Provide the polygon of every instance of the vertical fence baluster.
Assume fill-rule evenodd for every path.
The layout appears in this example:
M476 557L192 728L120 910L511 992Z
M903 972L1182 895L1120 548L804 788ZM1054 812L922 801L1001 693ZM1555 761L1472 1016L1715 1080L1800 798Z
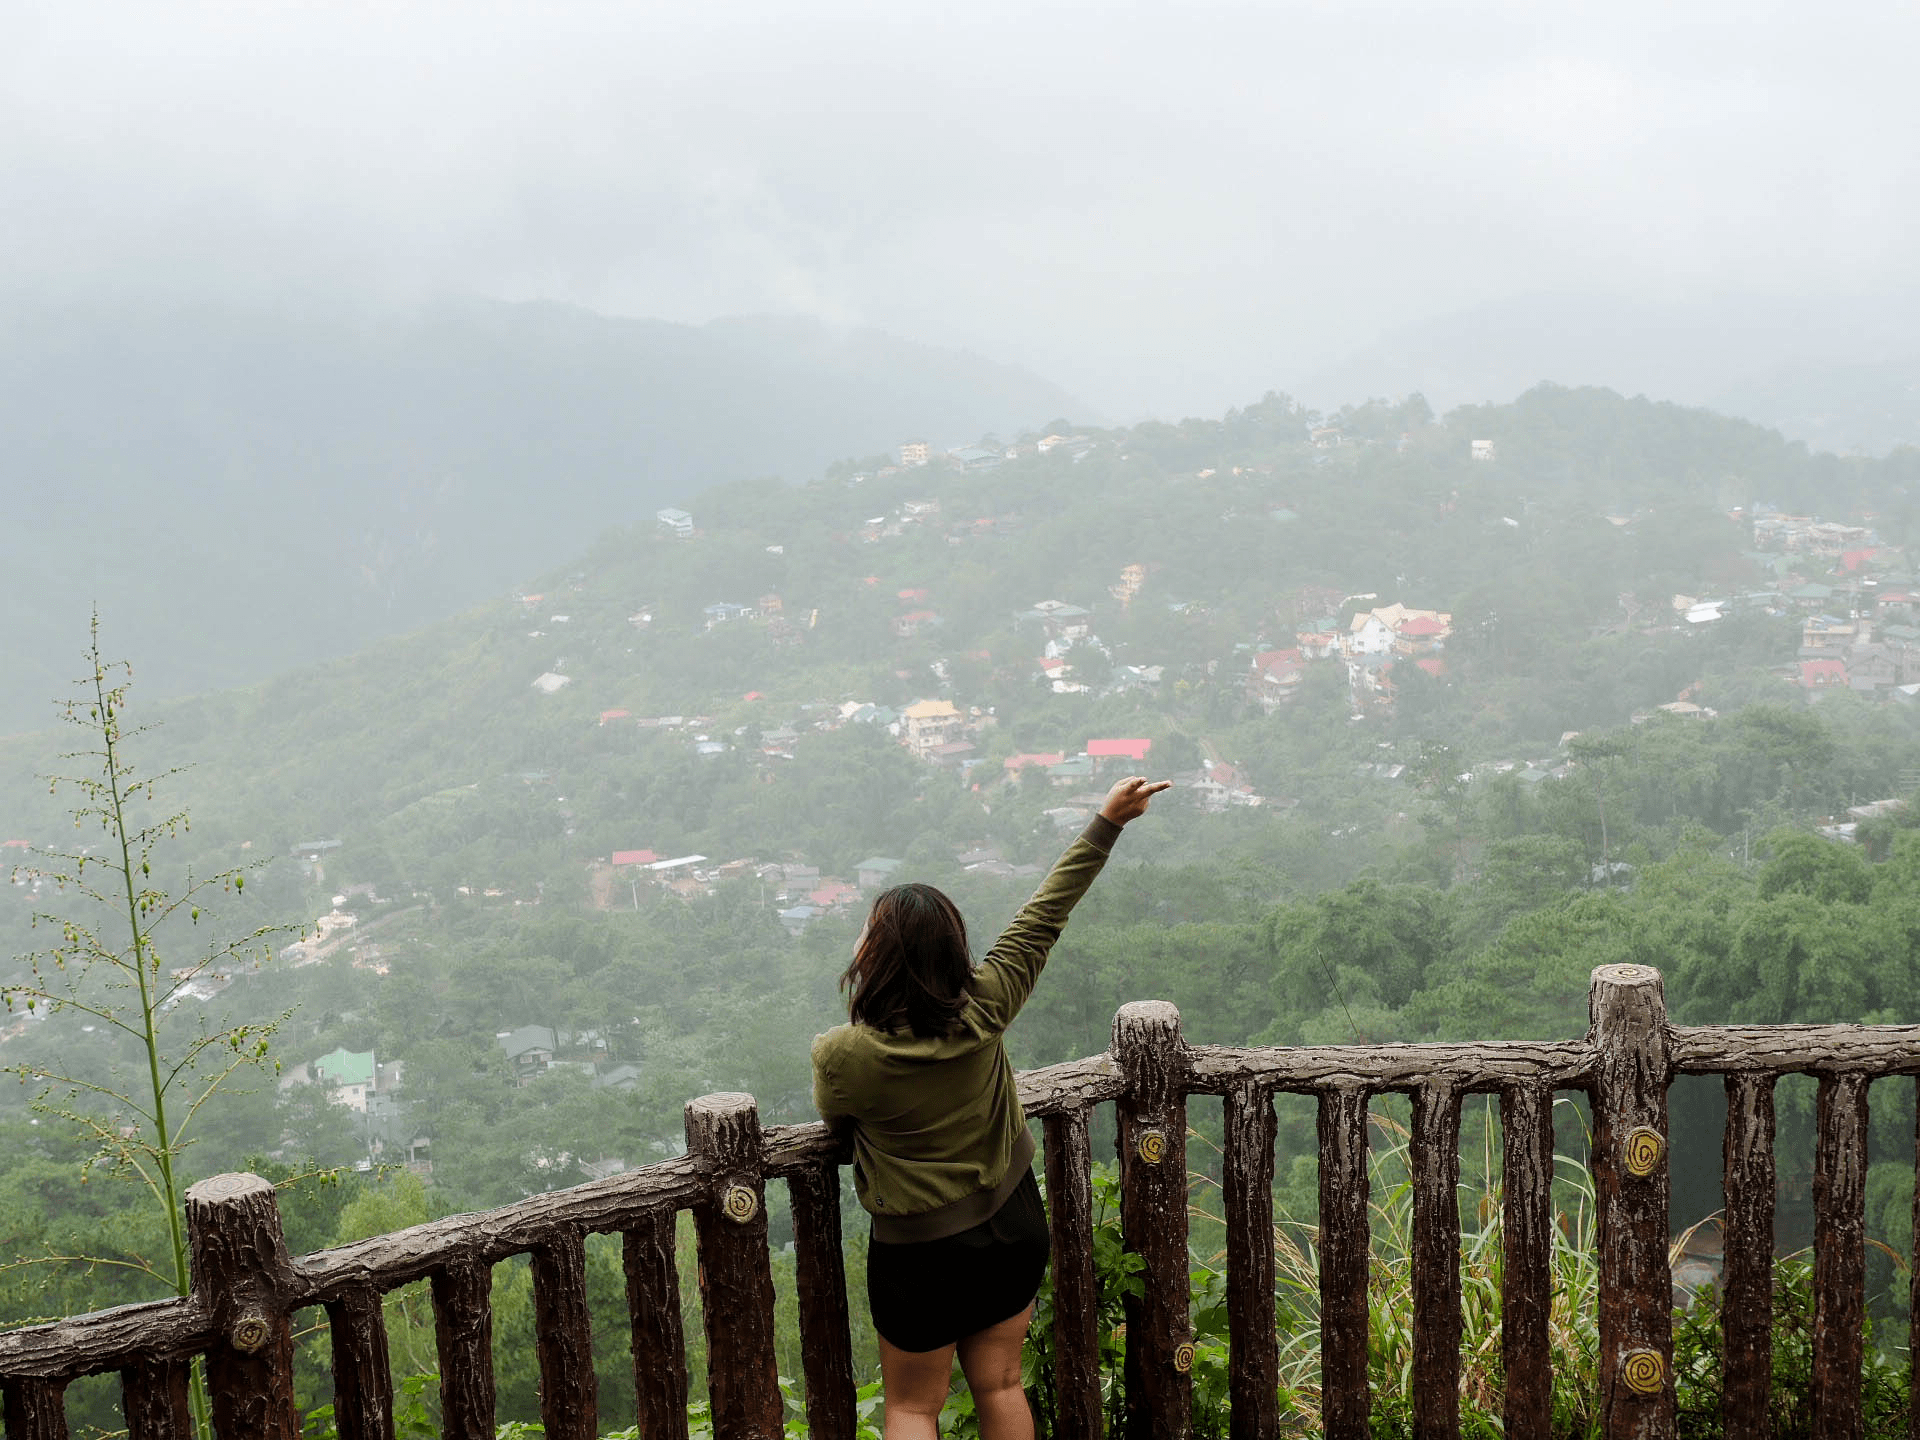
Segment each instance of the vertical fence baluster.
M1144 1259L1143 1294L1126 1299L1126 1432L1130 1440L1184 1440L1191 1427L1191 1333L1187 1241L1185 1054L1178 1010L1169 1003L1148 1001L1125 1004L1115 1016L1112 1051L1127 1079L1127 1091L1118 1103L1118 1146L1122 1185L1122 1222L1126 1248Z
M189 1396L190 1365L186 1360L148 1358L121 1369L123 1415L127 1426L128 1440L193 1440L193 1427Z
M1265 1087L1248 1082L1233 1086L1224 1097L1224 1169L1229 1347L1230 1440L1270 1440L1278 1431L1278 1361L1275 1300L1275 1262L1272 1188L1275 1166L1276 1119L1271 1094Z
M1528 1082L1507 1086L1501 1094L1503 1150L1502 1209L1502 1298L1501 1341L1505 1388L1503 1415L1507 1440L1548 1440L1551 1430L1550 1304L1553 1215L1553 1094L1544 1084Z
M1413 1092L1410 1168L1414 1189L1414 1228L1412 1266L1414 1434L1417 1440L1455 1440L1459 1433L1458 1393L1460 1369L1461 1311L1459 1181L1460 1091L1453 1081L1436 1081L1417 1086Z
M218 1336L205 1357L214 1426L223 1440L297 1440L300 1422L293 1391L293 1343L285 1297L291 1292L292 1274L272 1183L251 1174L223 1174L189 1187L184 1198L194 1296L210 1317Z
M1672 1284L1668 1259L1670 1183L1667 1148L1667 1086L1669 1078L1663 986L1659 972L1649 967L1618 963L1594 969L1590 997L1594 1054L1593 1104L1595 1119L1593 1162L1598 1231L1599 1349L1602 1433L1606 1440L1632 1440L1673 1434L1675 1407L1672 1346Z
M1370 1192L1367 1091L1359 1086L1340 1086L1320 1093L1318 1120L1319 1176L1319 1249L1321 1310L1322 1425L1328 1440L1366 1440L1369 1430L1367 1281L1369 1262L1369 1210Z
M743 1440L780 1435L784 1425L774 1341L774 1306L761 1167L761 1129L752 1095L722 1092L687 1103L685 1125L689 1153L702 1161L709 1187L693 1207L698 1243L703 1315L708 1346L710 1391L715 1440Z
M1721 1288L1724 1355L1722 1413L1726 1435L1744 1440L1769 1440L1772 1369L1772 1264L1775 1187L1773 1076L1735 1073L1726 1077L1727 1117L1723 1143L1723 1262Z
M850 1324L841 1231L840 1171L836 1159L809 1166L790 1178L788 1185L795 1232L796 1280L809 1433L820 1440L853 1440L857 1422L850 1339Z
M622 1235L639 1430L644 1440L687 1440L688 1386L676 1251L677 1212L663 1207L649 1212Z
M1865 1183L1868 1126L1867 1075L1853 1073L1820 1076L1817 1103L1817 1134L1814 1182L1815 1234L1815 1303L1812 1390L1812 1429L1823 1440L1860 1440L1864 1433L1861 1400L1865 1282Z
M64 1403L65 1382L36 1377L6 1380L0 1389L4 1396L5 1434L8 1440L66 1440L69 1434Z
M355 1288L327 1305L334 1386L334 1418L341 1440L394 1440L391 1367L381 1294L369 1287Z
M1920 1076L1915 1077L1915 1181L1912 1213L1914 1250L1910 1272L1910 1307L1909 1354L1913 1359L1910 1381L1909 1440L1920 1440Z
M587 1301L585 1240L582 1232L568 1228L531 1252L531 1263L542 1420L547 1440L597 1440L597 1395L590 1315Z
M1063 1440L1101 1440L1103 1426L1099 1367L1097 1293L1093 1258L1091 1152L1086 1110L1074 1109L1046 1116L1043 1122L1054 1287L1055 1433Z
M430 1289L436 1325L436 1346L441 1369L442 1424L444 1440L494 1440L496 1399L492 1349L491 1267L477 1259L455 1262L431 1274Z

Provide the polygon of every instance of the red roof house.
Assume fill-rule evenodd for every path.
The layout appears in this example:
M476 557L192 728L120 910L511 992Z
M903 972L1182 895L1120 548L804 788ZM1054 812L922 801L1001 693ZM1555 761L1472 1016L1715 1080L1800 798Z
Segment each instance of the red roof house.
M651 865L661 858L650 849L636 849L634 850L617 850L612 853L611 862L615 867L634 865Z
M1815 659L1801 662L1801 684L1804 688L1813 689L1837 686L1846 687L1849 681L1844 663L1836 659Z
M599 723L603 726L611 722L630 718L630 712L625 709L611 709L600 712Z

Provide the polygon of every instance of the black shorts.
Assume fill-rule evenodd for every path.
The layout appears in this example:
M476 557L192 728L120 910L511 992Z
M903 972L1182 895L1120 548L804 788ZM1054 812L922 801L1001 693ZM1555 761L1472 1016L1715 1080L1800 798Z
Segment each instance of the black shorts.
M1051 1252L1047 1219L1036 1179L1030 1169L995 1215L965 1231L935 1240L900 1244L870 1240L866 1283L872 1320L880 1335L898 1349L909 1352L931 1352L1020 1314L1035 1299Z

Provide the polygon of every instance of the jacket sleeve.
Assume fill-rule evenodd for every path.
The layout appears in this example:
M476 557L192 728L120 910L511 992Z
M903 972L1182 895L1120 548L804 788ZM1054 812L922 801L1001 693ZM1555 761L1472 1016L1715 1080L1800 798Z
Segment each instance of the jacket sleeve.
M837 1084L831 1068L832 1037L824 1033L815 1037L811 1049L812 1075L812 1095L816 1110L836 1133L852 1122L849 1103Z
M991 947L972 980L971 994L988 1030L1005 1030L1025 1004L1070 913L1104 865L1122 828L1097 815L1063 854L1032 897Z

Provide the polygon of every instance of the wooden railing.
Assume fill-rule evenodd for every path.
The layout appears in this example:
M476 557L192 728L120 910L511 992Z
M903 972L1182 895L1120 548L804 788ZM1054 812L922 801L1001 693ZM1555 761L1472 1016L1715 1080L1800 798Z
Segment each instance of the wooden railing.
M1504 1145L1503 1353L1507 1436L1547 1437L1553 1094L1584 1091L1594 1111L1602 1425L1608 1438L1671 1436L1674 1422L1666 1088L1676 1074L1723 1074L1730 1100L1725 1138L1724 1409L1728 1436L1767 1435L1773 1203L1773 1082L1783 1074L1812 1073L1818 1082L1813 1432L1828 1440L1860 1438L1867 1088L1873 1078L1920 1073L1920 1026L1670 1027L1657 970L1617 964L1592 973L1590 1034L1574 1042L1247 1048L1185 1045L1174 1006L1144 1001L1120 1009L1110 1053L1022 1075L1021 1100L1042 1123L1053 1241L1058 1430L1068 1440L1101 1435L1088 1116L1099 1103L1116 1104L1124 1235L1144 1260L1144 1293L1126 1302L1128 1437L1185 1437L1192 1408L1185 1145L1188 1095L1222 1095L1232 1440L1266 1440L1279 1432L1272 1195L1276 1091L1318 1097L1323 1431L1340 1440L1367 1435L1368 1097L1386 1091L1412 1096L1414 1434L1457 1436L1460 1371L1459 1146L1462 1096L1498 1094ZM677 1211L693 1212L717 1440L781 1433L764 1188L783 1180L791 1193L807 1415L820 1440L849 1440L855 1429L855 1394L841 1246L841 1147L820 1124L761 1128L751 1096L722 1093L687 1105L685 1157L483 1214L456 1216L298 1258L287 1256L271 1184L250 1175L220 1175L189 1191L193 1294L0 1334L6 1440L65 1437L64 1387L80 1375L119 1372L130 1440L184 1440L191 1432L187 1385L191 1357L204 1354L215 1426L222 1439L296 1436L291 1318L301 1307L325 1307L331 1333L337 1423L344 1440L392 1440L392 1388L381 1296L405 1283L429 1279L437 1327L445 1435L490 1440L494 1426L490 1267L511 1256L531 1257L543 1423L553 1440L588 1440L596 1434L596 1385L586 1293L585 1235L622 1233L639 1423L648 1440L685 1440L688 1393L674 1242Z

